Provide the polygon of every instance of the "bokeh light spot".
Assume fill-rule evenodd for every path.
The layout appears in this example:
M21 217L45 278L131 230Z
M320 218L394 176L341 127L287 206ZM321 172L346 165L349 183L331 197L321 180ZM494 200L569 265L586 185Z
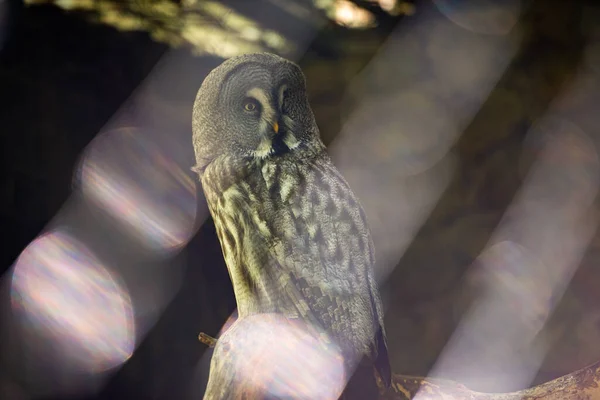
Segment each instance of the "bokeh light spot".
M517 323L533 337L542 329L552 309L553 303L553 286L549 279L548 268L529 251L524 247L511 241L502 241L486 249L477 259L482 269L479 273L484 274L483 278L489 292L494 294L502 304L502 309L496 313L506 312ZM504 329L509 329L507 324Z
M81 184L84 195L125 225L128 230L141 240L142 244L156 251L172 251L183 247L195 232L196 204L196 188L192 178L173 160L184 157L169 151L167 147L159 145L137 128L123 128L107 132L95 139L87 149L80 173Z
M450 20L457 25L474 32L479 33L493 35L505 35L512 29L517 22L520 15L520 2L517 0L433 0L440 11Z
M53 347L62 349L59 353L64 359L52 360L52 365L60 369L60 363L76 364L78 368L86 372L100 372L119 366L131 356L134 348L134 327L131 301L127 293L85 246L63 232L55 231L43 235L31 243L18 258L13 271L11 290L11 304L16 315L25 315L27 324L52 339Z
M339 0L335 2L335 7L333 11L333 20L338 24L350 28L369 28L376 25L376 20L374 15L368 11L349 1L343 0Z
M306 325L297 320L290 320L278 314L259 314L236 320L226 332L219 338L213 355L207 393L214 393L222 396L217 398L236 398L242 392L250 396L263 396L280 398L325 399L337 399L345 386L344 360L333 345L326 345L308 330Z
M562 168L577 169L577 173L584 177L588 177L600 167L600 162L594 141L573 121L550 114L544 117L544 119L537 123L527 137L525 146L527 151L532 154L525 153L520 161L519 170L522 177L526 176L528 170L527 165L531 163L526 157L533 155L540 158L544 163Z

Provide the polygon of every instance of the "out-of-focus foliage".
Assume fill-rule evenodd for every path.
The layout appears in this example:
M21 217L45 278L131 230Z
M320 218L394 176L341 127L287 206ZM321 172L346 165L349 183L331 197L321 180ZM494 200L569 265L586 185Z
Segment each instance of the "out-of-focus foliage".
M325 11L334 20L339 23L341 22L336 17L341 11L342 13L347 12L344 10L352 9L359 13L368 13L372 19L372 14L351 1L347 0L312 0L316 7ZM414 7L412 3L400 0L366 0L366 2L376 5L391 15L398 15L402 14L411 15L414 13ZM355 26L358 27L365 27L363 26Z
M134 0L130 1L112 0L25 0L26 5L45 4L53 4L66 10L80 11L86 12L92 21L109 25L123 31L147 31L154 40L165 43L172 47L190 46L195 55L212 54L223 57L229 57L239 54L262 51L268 51L284 55L293 51L294 47L293 41L276 31L268 29L221 2L209 0L184 0L177 2L170 0ZM310 15L314 8L319 10L335 23L350 28L368 28L376 25L376 18L371 12L348 0L315 0L310 1L269 0L275 5L287 12L298 15ZM368 0L392 15L409 14L413 12L412 5L398 0Z
M88 12L93 21L109 25L123 31L147 31L154 40L168 44L172 47L190 46L195 55L212 54L223 57L228 57L247 52L266 51L285 53L293 47L292 43L275 31L264 29L258 24L219 2L213 1L185 1L180 4L167 0L149 1L145 0L133 1L103 0L26 0L26 4L52 3L66 10L75 10Z

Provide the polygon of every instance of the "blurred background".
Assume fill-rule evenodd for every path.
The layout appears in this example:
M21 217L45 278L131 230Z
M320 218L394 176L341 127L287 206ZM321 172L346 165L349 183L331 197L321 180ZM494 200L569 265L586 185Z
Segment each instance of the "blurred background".
M323 138L334 161L364 205L374 237L392 367L395 373L451 378L479 391L513 391L572 372L600 359L600 280L597 193L600 181L598 146L600 138L600 7L591 1L527 0L444 0L422 1L380 0L0 0L0 148L2 152L0 191L0 399L175 399L202 398L212 350L197 340L199 331L216 337L236 307L232 288L197 176L192 172L191 119L194 96L207 73L229 56L267 50L298 62L306 74L309 97Z

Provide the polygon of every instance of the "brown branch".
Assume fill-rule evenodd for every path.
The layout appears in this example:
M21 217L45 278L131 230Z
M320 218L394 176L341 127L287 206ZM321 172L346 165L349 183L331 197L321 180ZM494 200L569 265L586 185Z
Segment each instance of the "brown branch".
M199 341L208 346L212 348L215 347L216 343L217 343L217 339L211 336L210 336L203 332L200 332L198 336Z
M379 400L405 400L412 399L419 392L418 400L532 400L600 400L600 361L592 365L572 373L534 387L515 392L505 393L484 393L473 391L461 384L450 380L435 379L394 374L393 378L392 387L387 393L382 393Z
M382 389L379 400L411 400L419 393L417 400L600 400L600 361L587 367L545 383L520 391L505 393L484 393L471 390L456 381L395 374L393 375L391 388L386 391ZM200 333L198 337L200 341L210 347L214 347L218 340L204 333Z

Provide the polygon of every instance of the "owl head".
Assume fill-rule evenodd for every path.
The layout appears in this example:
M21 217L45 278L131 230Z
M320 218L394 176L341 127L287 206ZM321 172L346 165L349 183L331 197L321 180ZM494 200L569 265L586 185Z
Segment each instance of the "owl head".
M224 155L235 159L262 160L271 157L278 157L288 153L305 149L322 147L318 129L311 109L307 99L304 74L296 64L278 56L266 52L239 56L228 59L208 74L197 94L193 111L193 142L196 159L195 171L201 172L214 160Z

